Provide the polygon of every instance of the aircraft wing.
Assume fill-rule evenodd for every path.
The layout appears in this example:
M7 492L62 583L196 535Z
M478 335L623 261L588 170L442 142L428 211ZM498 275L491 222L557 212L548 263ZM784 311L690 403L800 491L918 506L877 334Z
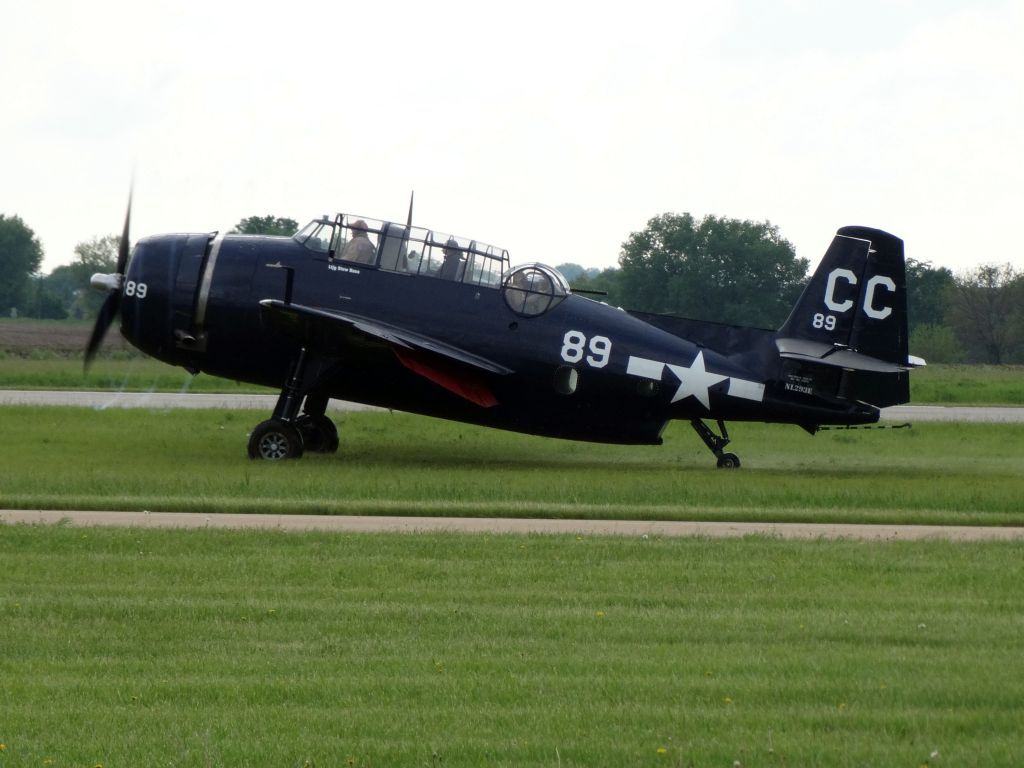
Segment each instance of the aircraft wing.
M484 407L495 406L498 402L479 374L504 376L513 373L512 369L431 337L370 318L337 310L286 303L275 299L260 300L263 317L275 328L310 347L336 354L368 345L390 347L403 366L462 397Z

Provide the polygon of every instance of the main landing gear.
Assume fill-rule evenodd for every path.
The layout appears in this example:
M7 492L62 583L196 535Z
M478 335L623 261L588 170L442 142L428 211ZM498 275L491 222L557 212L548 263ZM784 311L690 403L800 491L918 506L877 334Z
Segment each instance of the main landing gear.
M328 397L310 391L305 385L307 370L307 353L303 347L277 402L272 418L257 425L249 436L248 454L251 459L275 460L300 458L305 451L328 453L336 452L340 444L335 424L325 414ZM304 402L303 413L299 416L299 408Z
M740 468L740 460L736 454L724 452L724 448L731 442L723 420L716 420L722 436L717 435L701 419L692 419L691 425L709 449L717 458L717 467L727 469Z

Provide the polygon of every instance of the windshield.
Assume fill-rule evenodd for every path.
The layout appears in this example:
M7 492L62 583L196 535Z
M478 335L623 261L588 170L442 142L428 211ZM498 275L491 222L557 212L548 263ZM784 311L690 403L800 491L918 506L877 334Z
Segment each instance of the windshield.
M328 253L331 249L334 240L335 228L331 222L325 218L320 220L314 220L298 231L292 238L310 250L319 253Z

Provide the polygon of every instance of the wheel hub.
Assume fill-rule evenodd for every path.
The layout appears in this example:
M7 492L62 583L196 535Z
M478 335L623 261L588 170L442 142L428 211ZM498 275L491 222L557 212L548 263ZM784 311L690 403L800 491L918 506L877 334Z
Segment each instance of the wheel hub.
M260 442L260 454L264 459L273 460L278 460L287 457L289 450L289 443L286 437L279 433L272 432L265 435Z

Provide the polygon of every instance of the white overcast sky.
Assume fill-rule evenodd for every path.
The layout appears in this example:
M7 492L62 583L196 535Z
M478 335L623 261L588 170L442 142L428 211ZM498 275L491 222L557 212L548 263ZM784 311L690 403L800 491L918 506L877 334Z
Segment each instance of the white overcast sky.
M657 214L676 211L772 221L814 265L838 226L860 224L886 229L906 239L907 256L959 270L992 261L1024 266L1024 253L1017 235L1024 207L1024 7L1020 0L726 0L610 3L519 0L515 3L441 0L191 2L0 0L0 213L19 215L44 243L44 272L71 261L76 242L119 231L134 171L133 239L158 232L227 230L245 216L274 214L301 222L336 210L404 221L411 189L416 191L415 224L507 247L514 263L537 262L614 266L623 240Z

